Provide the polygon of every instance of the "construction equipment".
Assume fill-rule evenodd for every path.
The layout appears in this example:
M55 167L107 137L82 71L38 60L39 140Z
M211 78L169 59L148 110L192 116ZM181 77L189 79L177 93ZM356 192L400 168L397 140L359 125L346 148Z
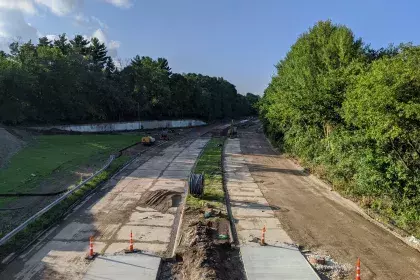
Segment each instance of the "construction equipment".
M151 136L144 136L146 137L142 137L141 141L143 145L148 146L152 145L155 141L155 140L156 139Z
M230 126L230 127L228 131L228 134L229 138L235 138L237 134L237 127L235 126L234 125L233 119Z
M169 139L168 132L167 130L163 130L161 133L160 138L161 140L165 140L168 141Z

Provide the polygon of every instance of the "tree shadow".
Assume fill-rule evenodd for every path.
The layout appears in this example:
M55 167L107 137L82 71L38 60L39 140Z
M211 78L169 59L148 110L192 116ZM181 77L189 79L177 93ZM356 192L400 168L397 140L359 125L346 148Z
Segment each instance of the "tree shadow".
M253 164L247 164L250 171L253 172L269 172L286 174L300 176L307 176L311 175L306 171L304 170L294 169L290 169L278 168L268 167L263 165Z

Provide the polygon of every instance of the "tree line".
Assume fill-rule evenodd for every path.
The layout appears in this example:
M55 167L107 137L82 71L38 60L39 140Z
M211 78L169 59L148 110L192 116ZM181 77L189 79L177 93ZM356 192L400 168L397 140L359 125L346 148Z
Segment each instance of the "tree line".
M257 113L254 104L259 100L259 96L249 93L245 96L238 93L234 85L221 78L192 73L184 74L173 73L166 58L153 59L146 56L136 56L124 67L116 67L105 45L96 38L89 40L78 34L69 41L64 33L52 41L45 37L40 38L36 45L31 42L21 43L15 42L10 45L10 53L0 52L0 122L8 125L25 124L46 124L114 121L126 121L142 119L183 118L197 118L207 121L219 119L240 117Z
M259 104L260 115L267 135L285 152L298 157L307 166L332 183L334 188L358 201L364 206L387 218L389 222L420 236L420 47L409 44L402 44L397 47L392 46L376 50L355 37L351 30L345 26L334 24L330 21L321 21L300 36L284 58L276 65L277 73L272 79Z

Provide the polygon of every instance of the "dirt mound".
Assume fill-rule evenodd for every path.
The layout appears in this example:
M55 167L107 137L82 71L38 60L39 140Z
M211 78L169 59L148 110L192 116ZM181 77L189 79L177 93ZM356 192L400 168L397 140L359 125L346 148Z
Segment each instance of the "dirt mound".
M145 192L142 196L140 200L140 204L154 209L158 211L163 213L167 211L172 207L177 207L181 202L182 197L181 193L173 191L167 190L157 190L155 191L151 191Z
M8 160L24 146L25 142L4 128L0 126L0 168L4 167L8 162Z
M244 274L240 260L239 250L231 247L229 240L219 239L220 230L225 228L224 223L210 221L206 224L200 221L196 224L194 229L190 235L190 247L182 254L182 261L175 264L172 268L172 273L173 279L185 280L218 279L222 280L225 279L233 280L238 279L245 279Z

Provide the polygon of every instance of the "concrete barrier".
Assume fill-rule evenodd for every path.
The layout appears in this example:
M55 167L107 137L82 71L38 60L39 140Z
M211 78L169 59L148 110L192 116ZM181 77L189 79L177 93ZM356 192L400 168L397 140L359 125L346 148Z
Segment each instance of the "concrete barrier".
M84 132L88 133L99 132L125 131L136 130L148 129L169 128L179 128L197 126L202 126L208 124L204 122L199 120L156 120L152 121L145 121L123 122L105 123L91 124L69 125L61 125L45 126L29 127L29 129L44 131L54 129L73 132Z

